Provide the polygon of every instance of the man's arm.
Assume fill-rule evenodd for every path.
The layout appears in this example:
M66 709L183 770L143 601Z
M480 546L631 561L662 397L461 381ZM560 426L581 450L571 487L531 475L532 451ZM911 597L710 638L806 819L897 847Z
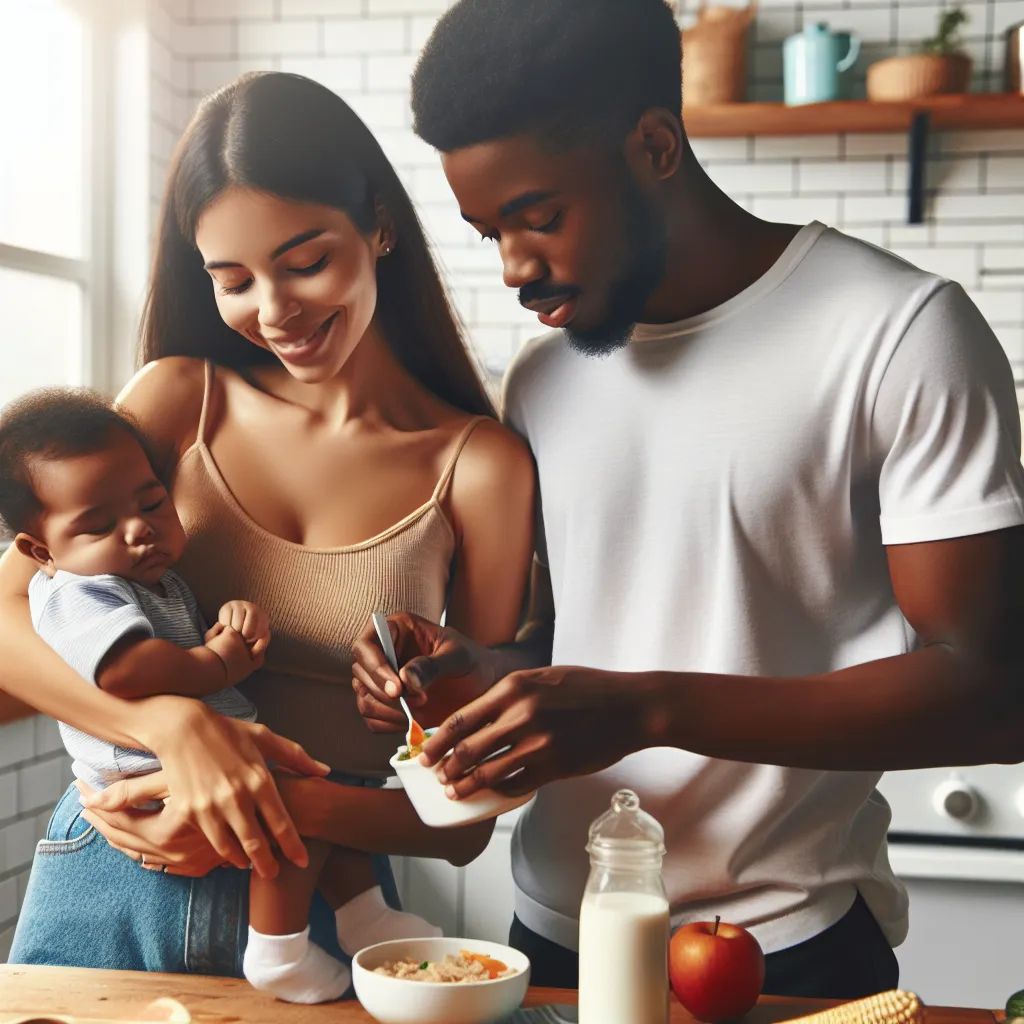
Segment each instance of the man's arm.
M1024 757L1024 529L1019 527L971 537L887 548L896 601L924 644L913 652L820 675L772 679L757 677L666 672L616 673L562 666L513 673L476 701L449 718L424 748L426 763L437 763L452 749L442 768L455 797L492 785L512 794L526 792L555 779L598 771L639 750L670 745L719 759L819 770L875 771L991 763L1018 763ZM481 762L508 745L508 753Z
M978 536L887 548L896 601L923 644L920 650L818 676L769 680L655 673L647 685L647 713L635 742L636 748L666 743L718 758L818 769L849 770L889 770L991 763L1018 763L1024 757L1024 526Z

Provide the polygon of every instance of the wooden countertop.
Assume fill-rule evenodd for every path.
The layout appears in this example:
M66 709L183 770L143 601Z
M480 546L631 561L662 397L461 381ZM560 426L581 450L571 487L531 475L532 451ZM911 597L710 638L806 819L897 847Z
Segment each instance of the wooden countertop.
M0 965L0 1024L146 1024L160 1022L171 1024L332 1024L372 1024L372 1020L355 1001L312 1006L287 1005L255 991L243 980L199 976L93 970L89 969ZM745 1024L775 1024L833 1004L820 1001L765 998L744 1018ZM1003 1015L984 1010L928 1007L928 1024L994 1024ZM575 1003L577 993L550 989L531 989L524 1005L533 1006L554 1003ZM673 1001L672 1024L695 1024L689 1014Z

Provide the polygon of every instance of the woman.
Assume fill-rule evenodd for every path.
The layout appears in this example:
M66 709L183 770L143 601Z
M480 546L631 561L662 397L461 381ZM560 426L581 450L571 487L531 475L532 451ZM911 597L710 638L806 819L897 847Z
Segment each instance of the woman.
M269 612L273 633L264 668L245 684L263 725L251 726L210 714L199 702L167 696L128 703L84 685L30 629L25 594L34 568L12 549L0 565L0 686L50 715L116 743L154 750L165 769L137 786L140 797L165 788L171 799L157 814L83 812L74 786L61 799L38 850L10 961L239 975L244 943L247 865L266 875L278 870L266 832L300 868L307 859L296 832L373 854L437 856L465 864L487 844L488 825L441 832L424 827L401 792L379 789L395 741L370 734L362 724L351 687L351 650L373 610L410 608L437 622L442 613L463 632L488 645L514 637L532 553L533 466L526 448L493 420L493 410L468 357L412 205L377 142L341 99L308 79L281 73L245 76L204 101L185 134L170 170L142 336L145 366L118 398L168 456L174 500L190 541L178 568L208 617L228 593L252 600ZM315 941L340 956L322 901L310 917ZM308 778L270 776L265 758ZM377 877L394 898L386 857L379 857ZM330 768L349 786L317 778Z

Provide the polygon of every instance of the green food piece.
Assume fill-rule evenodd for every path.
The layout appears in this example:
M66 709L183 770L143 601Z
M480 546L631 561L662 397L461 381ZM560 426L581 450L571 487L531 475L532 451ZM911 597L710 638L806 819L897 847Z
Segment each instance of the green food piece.
M406 761L410 759L410 754L408 748L407 748L397 756L397 760L402 761Z
M425 961L420 964L419 969L423 970L427 969L429 965L429 961Z
M1019 1017L1024 1017L1024 990L1020 990L1011 995L1006 1003L1005 1011L1008 1018Z

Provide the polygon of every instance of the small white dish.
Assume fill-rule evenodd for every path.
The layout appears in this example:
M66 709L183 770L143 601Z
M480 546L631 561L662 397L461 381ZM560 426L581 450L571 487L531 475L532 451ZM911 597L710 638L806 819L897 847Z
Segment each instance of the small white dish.
M516 797L509 797L489 789L479 791L467 797L452 801L445 793L445 786L439 781L434 768L428 768L420 764L417 758L398 760L407 748L403 744L389 762L420 819L429 827L442 828L464 826L493 818L524 805L533 799L535 791ZM435 731L427 730L428 737Z
M380 1024L494 1024L507 1018L521 1005L529 984L530 964L527 956L512 948L484 941L453 938L426 938L420 939L393 940L365 948L357 953L352 962L353 981L356 995L365 1010ZM422 982L374 974L374 969L387 963L407 959L440 962L449 954L456 956L463 950L484 954L504 963L517 972L507 977L469 983Z

